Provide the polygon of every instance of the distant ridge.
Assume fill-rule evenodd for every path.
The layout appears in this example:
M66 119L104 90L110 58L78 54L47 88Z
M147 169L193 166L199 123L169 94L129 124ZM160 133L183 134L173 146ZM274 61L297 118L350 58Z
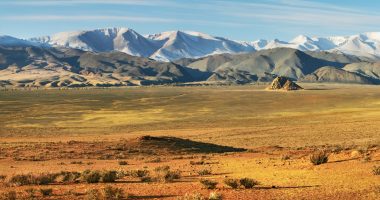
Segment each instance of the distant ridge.
M297 49L303 51L322 51L366 57L370 59L380 59L380 32L371 32L348 36L316 37L311 37L304 35L300 35L289 41L282 41L277 39L271 40L265 40L261 39L251 42L246 42L230 40L222 37L213 36L203 33L192 31L171 31L153 34L144 36L129 28L106 28L93 30L66 32L58 33L51 36L38 37L30 39L31 41L46 45L70 47L88 51L102 52L119 51L135 56L146 57L162 61L172 61L184 58L199 58L211 55L227 53L233 54L254 52L260 50L278 48L283 47Z

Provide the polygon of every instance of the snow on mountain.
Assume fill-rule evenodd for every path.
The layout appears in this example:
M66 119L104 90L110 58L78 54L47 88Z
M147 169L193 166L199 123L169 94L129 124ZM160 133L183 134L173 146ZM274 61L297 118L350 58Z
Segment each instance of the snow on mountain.
M36 43L26 40L16 38L11 36L3 35L1 36L0 37L0 46L36 46L40 44Z
M380 59L380 32L372 32L349 36L319 37L309 37L305 35L300 35L289 41L282 41L277 39L269 41L267 40L259 40L251 42L245 42L235 41L198 32L188 31L171 31L143 36L131 29L127 28L109 28L86 31L79 31L58 33L52 36L33 38L29 41L56 46L65 46L90 51L101 52L120 51L131 55L151 58L156 60L167 61L171 61L183 58L197 58L215 54L228 53L234 54L238 53L253 52L259 50L282 47L298 49L302 51L326 51L366 57ZM0 38L0 45L2 40Z
M215 37L205 34L197 32L192 32L173 31L169 32L165 32L160 34L150 35L147 38L158 41L162 44L161 48L156 51L150 58L158 60L163 60L168 61L186 57L187 58L196 58L203 57L209 55L225 53L234 53L251 52L255 50L254 48L247 43L243 42L238 42L219 37Z
M156 42L144 37L131 29L125 28L108 28L104 29L99 29L88 31L84 31L66 32L58 33L52 36L48 36L37 38L32 38L31 41L37 41L43 43L47 43L53 46L62 46L74 48L88 51L103 52L116 51L120 51L131 55L144 57L148 57L155 51L160 47L156 43Z

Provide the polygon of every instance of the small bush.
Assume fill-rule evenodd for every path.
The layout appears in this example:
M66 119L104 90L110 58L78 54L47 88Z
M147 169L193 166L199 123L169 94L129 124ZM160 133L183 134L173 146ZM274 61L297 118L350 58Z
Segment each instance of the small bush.
M100 182L106 183L110 183L115 182L115 181L117 178L117 172L115 171L105 171L103 172L102 172L100 180Z
M32 176L32 180L34 181L31 181L38 185L47 185L51 183L55 183L54 182L57 176L57 174L49 174L45 173L47 174L41 174L34 176Z
M146 161L146 163L160 163L162 161L161 158L157 157L158 158L154 158L150 160Z
M47 188L45 189L41 188L40 191L40 193L44 196L51 196L53 191L51 188Z
M66 171L62 171L57 175L56 180L56 181L61 182L75 182L81 177L81 173L77 172L70 172Z
M200 183L205 187L203 188L210 189L215 189L217 184L218 184L218 182L210 180L205 179L201 179L203 180L200 180Z
M222 195L216 192L212 192L209 194L209 198L207 199L212 200L222 200Z
M185 196L177 198L177 200L205 200L205 198L199 193L195 193L191 194L185 194Z
M211 175L212 173L212 171L208 169L202 169L204 170L199 170L198 173L198 175L203 176L207 175Z
M170 171L170 167L168 166L161 166L154 169L155 173L155 178L157 181L166 182L171 182L175 180L175 179L179 179L181 178L181 174L180 171Z
M88 183L98 183L100 181L101 177L101 173L99 171L95 171L88 170L84 171L81 175L81 180Z
M29 189L25 189L25 191L27 195L27 197L32 199L37 196L36 195L37 190L33 188L27 188Z
M4 175L0 175L0 182L4 181L6 178L6 176Z
M91 190L87 190L86 193L85 200L101 200L101 194L98 189L89 189Z
M281 160L283 161L292 159L291 158L291 156L287 154L283 155L282 154Z
M147 170L133 170L128 173L133 177L138 178L144 177L149 175L149 171Z
M380 166L374 166L372 170L372 173L375 175L380 175Z
M327 151L323 150L321 151L317 151L313 153L310 157L310 160L313 165L319 165L325 163L329 162L328 161L328 159L329 155Z
M253 179L247 178L243 178L239 180L241 186L242 185L245 189L249 189L254 187L254 186L259 184L259 182Z
M118 164L121 165L128 165L128 162L126 161L119 161Z
M200 161L190 161L190 164L193 165L204 165L205 163L206 162L202 160Z
M17 200L17 195L16 191L12 191L14 190L3 193L0 197L1 200Z
M16 186L30 185L33 184L32 180L33 178L31 174L21 174L17 175L11 176L9 180L8 181L9 184Z
M237 189L239 187L240 183L241 182L237 179L233 179L229 178L230 179L225 179L224 182L226 185L234 189Z
M129 198L124 195L124 192L122 188L119 188L110 186L107 186L103 189L103 193L104 199L111 200L120 200L125 198Z

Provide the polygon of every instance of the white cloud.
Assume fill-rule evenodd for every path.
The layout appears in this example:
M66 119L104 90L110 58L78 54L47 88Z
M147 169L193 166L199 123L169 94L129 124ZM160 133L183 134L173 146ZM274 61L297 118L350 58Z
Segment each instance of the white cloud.
M128 21L145 22L161 22L163 23L168 22L172 22L176 21L174 19L170 19L154 17L149 17L127 16L121 16L99 15L70 15L72 16L64 15L18 15L16 16L12 15L10 16L0 16L0 20L4 20L25 21L71 21L92 20L124 20Z

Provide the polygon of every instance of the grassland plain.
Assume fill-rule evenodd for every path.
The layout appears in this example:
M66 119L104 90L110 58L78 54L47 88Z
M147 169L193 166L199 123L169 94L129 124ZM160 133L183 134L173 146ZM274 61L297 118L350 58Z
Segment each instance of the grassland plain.
M204 189L199 183L200 176L196 172L205 169L213 172L205 178L218 181L216 192L221 193L225 199L378 199L380 194L379 177L371 173L373 167L380 164L380 153L378 147L380 143L380 91L378 86L319 84L301 84L306 90L291 92L281 92L265 91L263 86L247 85L243 86L165 87L141 87L98 89L44 90L14 90L0 91L0 175L10 176L21 173L49 173L63 171L104 170L126 170L146 169L152 171L157 166L168 165L174 170L181 170L182 178L172 183L143 183L132 178L122 179L113 184L132 194L131 199L175 199L179 196L196 192L208 197L210 190ZM119 147L124 142L143 135L162 136L171 136L216 144L249 149L249 151L224 154L193 154L159 153L160 147L152 148L153 152L142 150L138 151ZM16 187L0 186L0 192L15 190L22 196L27 188L52 187L54 196L39 198L52 199L86 199L86 191L91 188L102 188L107 184L79 184L55 184L47 186L24 186ZM223 178L240 178L247 177L257 179L261 184L253 190L231 189L223 184ZM313 166L308 159L310 154L318 148L329 148L333 150L328 162L319 166ZM119 165L119 160L124 160L128 165ZM203 161L198 165L189 164ZM126 146L134 144L126 142Z

